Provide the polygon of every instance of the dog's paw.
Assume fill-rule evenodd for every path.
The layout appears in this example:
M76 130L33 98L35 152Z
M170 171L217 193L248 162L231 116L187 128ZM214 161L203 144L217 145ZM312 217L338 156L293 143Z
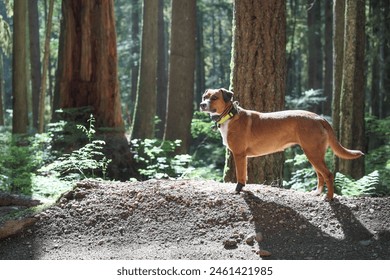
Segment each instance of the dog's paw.
M238 182L236 186L236 189L235 190L238 195L242 190L245 185L241 183Z

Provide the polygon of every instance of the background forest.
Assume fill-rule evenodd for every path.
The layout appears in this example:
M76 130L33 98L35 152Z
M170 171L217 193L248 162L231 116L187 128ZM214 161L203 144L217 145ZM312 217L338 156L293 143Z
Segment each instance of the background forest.
M360 148L367 154L363 160L348 165L333 158L332 153L327 154L327 162L336 173L336 193L344 195L362 195L381 196L390 194L390 27L389 0L337 0L333 1L305 0L272 1L266 4L260 1L249 8L253 13L251 19L242 7L248 1L218 0L157 0L153 1L129 0L80 1L76 0L1 0L0 8L0 191L19 192L48 199L62 192L76 180L87 178L126 180L157 178L205 178L229 181L229 156L222 144L219 133L212 131L210 118L197 110L202 95L206 88L231 87L244 107L263 111L281 109L305 109L323 115L331 122L343 144L350 148ZM238 42L246 33L264 35L263 30L284 41L278 53L283 62L267 61L255 65L253 71L274 65L281 74L276 83L267 75L254 81L250 96L242 89L239 81L251 85L250 74L239 76L240 51L250 53L251 47ZM277 181L286 188L310 190L316 185L315 173L299 148L291 148L270 165L285 166L266 178L259 174L252 182L272 184ZM276 33L270 33L265 25L267 9L279 22ZM272 38L268 41L254 42L259 54L274 42ZM281 84L277 91L269 90L269 84ZM252 22L257 22L262 28L255 28ZM350 51L354 59L349 62Z

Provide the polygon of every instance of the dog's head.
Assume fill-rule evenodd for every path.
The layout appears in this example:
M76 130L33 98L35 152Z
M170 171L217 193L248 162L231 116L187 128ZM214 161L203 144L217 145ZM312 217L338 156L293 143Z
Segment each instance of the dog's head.
M224 111L228 104L232 102L233 92L230 91L223 88L219 89L207 89L203 95L202 97L202 101L200 104L200 109L204 112L210 113L212 115L217 115L222 114L223 110Z

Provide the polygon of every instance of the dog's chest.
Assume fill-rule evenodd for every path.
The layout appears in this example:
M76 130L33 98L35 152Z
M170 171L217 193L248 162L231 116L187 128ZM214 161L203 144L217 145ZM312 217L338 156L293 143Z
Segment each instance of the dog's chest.
M228 147L227 137L228 133L228 128L230 120L228 120L225 122L218 128L221 134L223 142L224 145Z

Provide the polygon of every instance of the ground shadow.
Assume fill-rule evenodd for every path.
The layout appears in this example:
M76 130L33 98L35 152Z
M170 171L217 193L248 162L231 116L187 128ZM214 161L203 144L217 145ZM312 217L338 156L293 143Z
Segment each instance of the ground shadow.
M372 237L372 233L356 218L348 207L336 201L330 203L333 213L321 213L321 216L330 215L334 215L330 224L323 224L324 228L313 222L307 218L307 213L301 213L291 207L281 205L271 201L265 201L252 193L247 191L243 197L253 216L254 226L256 232L261 231L264 237L264 241L259 243L259 247L272 253L270 259L333 259L337 260L344 259L390 259L390 254L388 248L389 244L388 240L380 240L372 239L368 242L361 242ZM313 217L313 219L320 219L323 217Z

